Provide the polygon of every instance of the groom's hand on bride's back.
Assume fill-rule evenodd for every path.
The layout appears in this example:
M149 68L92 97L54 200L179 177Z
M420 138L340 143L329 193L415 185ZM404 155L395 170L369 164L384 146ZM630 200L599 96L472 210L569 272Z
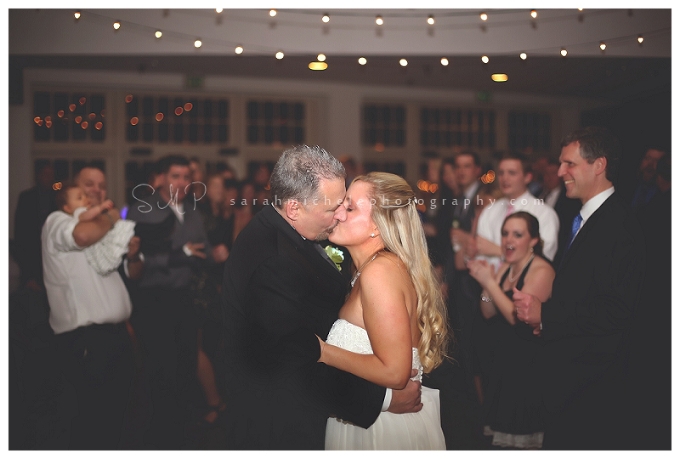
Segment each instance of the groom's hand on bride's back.
M420 411L423 406L421 402L421 383L417 381L412 381L410 378L405 388L401 390L392 390L392 398L389 406L388 411L397 414L416 412ZM413 369L411 375L412 378L417 375L417 370Z

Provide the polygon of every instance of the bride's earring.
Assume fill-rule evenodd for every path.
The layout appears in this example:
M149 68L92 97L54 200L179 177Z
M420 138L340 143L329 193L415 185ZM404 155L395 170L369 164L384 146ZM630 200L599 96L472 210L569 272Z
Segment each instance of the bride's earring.
M373 238L375 238L376 234L375 236L375 233L371 233L370 237Z

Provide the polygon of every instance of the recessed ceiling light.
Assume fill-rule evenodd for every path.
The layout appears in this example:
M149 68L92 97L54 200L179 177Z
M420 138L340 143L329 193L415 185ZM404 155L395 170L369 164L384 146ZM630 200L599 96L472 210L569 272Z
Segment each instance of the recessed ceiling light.
M491 75L491 79L495 82L504 82L508 81L508 75L503 73L496 73L498 74L493 74Z
M328 65L326 62L323 62L313 61L309 63L308 67L310 70L317 71L322 71L327 69Z

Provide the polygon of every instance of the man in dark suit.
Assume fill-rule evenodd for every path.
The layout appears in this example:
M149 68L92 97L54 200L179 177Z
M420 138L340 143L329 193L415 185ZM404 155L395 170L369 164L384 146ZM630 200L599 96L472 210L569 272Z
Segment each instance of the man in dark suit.
M57 209L54 201L55 193L53 186L55 180L54 169L50 163L46 163L37 168L35 177L36 185L20 194L15 212L14 241L16 245L16 259L21 271L21 287L26 287L32 292L38 292L44 294L43 274L41 248L41 233L42 227L48 215Z
M630 421L623 390L625 354L622 350L623 337L631 324L631 317L639 301L644 276L645 254L642 230L626 204L615 194L613 185L620 157L620 145L607 129L591 127L571 133L562 142L559 174L566 186L567 196L580 199L583 205L572 226L574 236L558 265L550 299L542 305L534 296L515 290L514 297L518 319L534 327L544 340L544 347L538 361L542 377L542 396L547 413L544 449L619 449L625 446L625 425Z
M224 412L230 449L324 449L326 420L331 414L367 429L387 405L394 413L420 410L420 384L411 382L403 391L391 391L391 402L386 397L386 389L344 372L317 362L320 355L318 336L325 338L337 317L347 292L348 280L325 255L318 242L326 239L338 222L346 219L346 210L342 204L345 194L345 172L342 164L320 147L298 146L285 151L277 163L271 177L272 205L262 209L239 235L226 262L223 283L223 302L225 333L226 398L229 408Z

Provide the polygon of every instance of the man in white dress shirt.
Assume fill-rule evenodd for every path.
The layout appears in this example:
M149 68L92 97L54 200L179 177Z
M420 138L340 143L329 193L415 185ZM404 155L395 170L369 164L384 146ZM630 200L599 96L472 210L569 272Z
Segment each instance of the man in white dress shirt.
M539 230L543 245L543 253L548 260L552 261L557 251L558 243L559 219L553 208L530 193L527 187L531 181L532 175L529 162L522 155L515 153L510 153L503 156L499 163L497 177L500 189L504 197L486 206L481 212L477 227L477 250L478 256L482 256L498 268L501 263L502 250L500 246L502 225L506 216L517 211L525 211L535 216L539 222Z
M118 210L114 208L90 221L79 222L78 218L59 210L51 213L44 224L41 236L44 280L50 307L49 323L55 334L55 341L63 372L69 383L73 385L77 399L76 415L71 424L69 449L115 449L119 446L123 417L127 404L132 372L132 355L126 324L132 309L128 292L118 271L105 275L99 275L88 262L83 249L102 239L120 217Z

